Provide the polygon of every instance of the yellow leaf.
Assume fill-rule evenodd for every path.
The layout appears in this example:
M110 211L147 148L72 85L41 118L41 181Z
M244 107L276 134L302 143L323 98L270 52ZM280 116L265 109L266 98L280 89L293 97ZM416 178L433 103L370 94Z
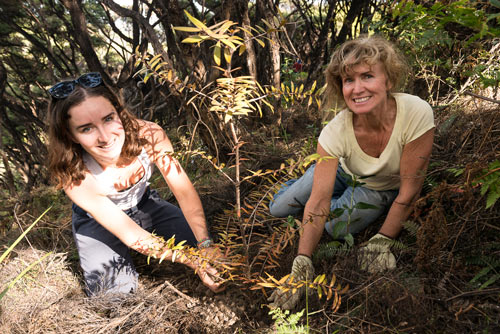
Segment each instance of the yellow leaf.
M265 43L261 40L259 39L254 39L263 47L265 47Z
M175 30L189 32L198 32L202 31L202 29L194 27L188 27L180 26L178 27L171 27Z
M319 276L318 283L321 284L324 282L326 276L327 275L323 274Z
M239 51L239 56L241 56L246 50L246 46L242 44L241 46L240 44Z
M230 64L231 62L231 52L228 47L224 48L224 57L227 63Z
M203 41L203 38L201 36L197 35L193 36L191 36L182 40L182 43L197 43Z
M310 90L311 93L315 90L317 82L315 81L314 81L312 86Z
M333 287L333 284L334 286L336 280L336 276L334 272L332 275L331 283L330 281L329 287Z
M149 74L148 72L144 78L144 83L148 83L147 82L153 73L154 72L149 72Z
M326 300L330 300L332 296L333 292L334 291L330 288L329 290L328 288L328 292L327 295Z
M285 283L289 276L289 274L285 276L280 279L279 284L282 285Z
M219 43L217 43L214 48L214 60L216 64L220 66L221 64L221 48Z
M204 24L200 21L192 16L185 10L184 11L185 13L188 18L194 25L200 29L204 30L207 29L206 25Z
M228 46L232 49L236 49L236 47L233 42L229 39L224 39L226 38L220 40L220 41Z

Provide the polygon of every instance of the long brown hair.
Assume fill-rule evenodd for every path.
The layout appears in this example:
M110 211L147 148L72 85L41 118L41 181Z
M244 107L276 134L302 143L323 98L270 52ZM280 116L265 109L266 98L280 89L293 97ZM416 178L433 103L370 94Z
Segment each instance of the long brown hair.
M405 80L409 73L409 68L404 58L391 42L380 36L376 35L363 35L355 39L344 43L333 53L330 62L325 72L327 87L325 91L325 108L330 108L336 106L339 108L345 107L345 103L342 91L342 76L345 76L354 66L365 63L371 65L381 62L388 79L392 86L390 91L393 92L401 88Z
M53 182L57 188L62 188L68 186L73 183L78 184L84 179L86 169L83 159L84 150L81 146L73 141L69 128L69 109L83 102L90 97L97 97L101 96L109 100L116 110L124 128L125 136L125 140L120 157L123 159L133 158L140 154L142 147L145 143L145 139L139 138L139 124L134 115L127 111L119 96L104 84L91 88L86 88L76 84L74 91L67 97L63 99L58 99L52 98L48 108L49 138L48 148L49 156L49 171Z

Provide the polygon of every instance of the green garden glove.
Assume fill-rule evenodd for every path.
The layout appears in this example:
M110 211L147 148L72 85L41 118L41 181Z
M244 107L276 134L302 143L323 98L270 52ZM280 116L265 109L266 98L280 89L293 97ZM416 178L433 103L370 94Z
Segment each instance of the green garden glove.
M293 294L291 290L284 292L277 288L267 300L271 302L270 306L274 308L278 307L284 310L291 310L297 305L306 291L306 287L302 286ZM309 280L310 281L314 279L314 268L311 259L308 257L303 255L299 255L294 259L291 273L288 280L290 280L293 276L293 282Z
M360 265L361 269L366 270L371 273L376 273L396 268L396 260L394 256L390 250L390 238L378 233L369 240L367 245L360 248Z

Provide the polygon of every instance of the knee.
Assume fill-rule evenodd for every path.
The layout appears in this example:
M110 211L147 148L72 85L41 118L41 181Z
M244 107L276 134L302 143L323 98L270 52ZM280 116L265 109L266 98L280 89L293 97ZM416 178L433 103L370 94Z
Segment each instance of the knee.
M277 217L285 217L288 215L285 211L284 213L283 207L279 202L275 200L271 200L269 204L269 211L272 216Z

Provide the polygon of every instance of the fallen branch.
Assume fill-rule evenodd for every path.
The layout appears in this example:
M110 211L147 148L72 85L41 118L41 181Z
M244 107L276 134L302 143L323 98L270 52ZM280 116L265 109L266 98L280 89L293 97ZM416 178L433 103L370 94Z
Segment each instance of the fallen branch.
M464 91L464 94L468 95L485 100L491 102L495 103L500 104L500 100L497 100L480 95L473 93L469 91Z

